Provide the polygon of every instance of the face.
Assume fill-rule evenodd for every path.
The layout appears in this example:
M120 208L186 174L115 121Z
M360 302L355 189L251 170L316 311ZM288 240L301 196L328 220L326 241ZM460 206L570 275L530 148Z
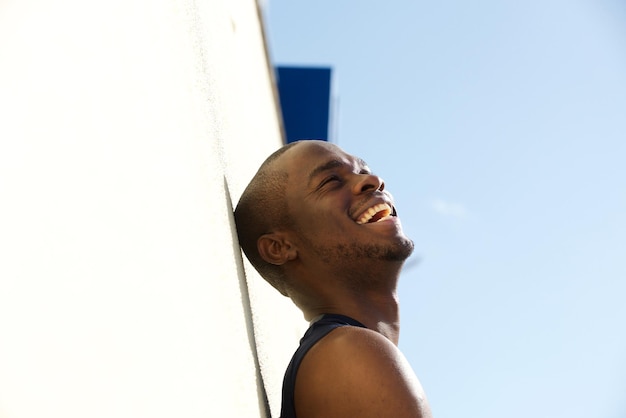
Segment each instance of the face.
M286 188L286 196L289 214L294 224L293 228L299 241L298 246L299 253L303 256L313 255L325 263L355 267L355 263L362 266L381 261L404 261L413 251L413 242L404 235L391 196L386 190L382 179L372 173L364 161L348 154L335 145L320 141L304 141L283 154L282 163L289 176Z

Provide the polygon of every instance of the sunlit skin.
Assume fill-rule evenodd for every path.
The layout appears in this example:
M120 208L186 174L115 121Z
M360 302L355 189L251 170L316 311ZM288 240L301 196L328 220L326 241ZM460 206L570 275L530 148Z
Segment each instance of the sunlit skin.
M324 313L344 314L363 323L368 328L342 327L333 331L314 346L305 357L298 372L295 391L297 417L431 417L430 411L421 387L411 368L397 347L400 329L397 284L403 263L413 250L413 242L404 235L391 198L382 179L372 173L363 160L346 153L335 145L320 141L304 141L283 154L275 163L289 175L286 187L286 198L292 225L263 235L258 241L259 252L266 261L283 267L288 283L287 294L303 312L306 319L311 320ZM375 215L362 215L373 206ZM379 222L362 223L367 220Z

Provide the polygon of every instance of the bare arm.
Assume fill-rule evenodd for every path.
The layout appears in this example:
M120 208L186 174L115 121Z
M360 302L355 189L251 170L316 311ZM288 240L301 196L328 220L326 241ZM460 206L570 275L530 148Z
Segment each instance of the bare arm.
M332 332L311 349L304 358L297 375L295 394L296 411L298 418L333 417L359 417L432 418L431 412L420 384L410 366L397 347L381 334L371 330L354 327L342 327Z

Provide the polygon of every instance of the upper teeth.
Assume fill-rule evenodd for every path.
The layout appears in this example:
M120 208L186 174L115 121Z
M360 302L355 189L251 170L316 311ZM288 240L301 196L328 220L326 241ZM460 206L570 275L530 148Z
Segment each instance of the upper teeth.
M364 213L361 216L356 222L358 224L362 224L366 223L371 220L374 215L382 211L387 211L381 218L382 219L389 215L392 211L390 206L386 203L382 203L374 206L370 208Z

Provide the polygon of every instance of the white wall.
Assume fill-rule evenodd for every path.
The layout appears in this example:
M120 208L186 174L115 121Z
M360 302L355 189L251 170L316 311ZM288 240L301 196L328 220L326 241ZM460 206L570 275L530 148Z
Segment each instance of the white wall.
M267 416L266 395L273 415L278 416L282 374L305 324L298 310L259 278L246 262L246 280L232 222L232 206L263 158L281 144L280 126L257 8L254 0L110 0L106 2L17 0L0 2L0 417L240 417Z

